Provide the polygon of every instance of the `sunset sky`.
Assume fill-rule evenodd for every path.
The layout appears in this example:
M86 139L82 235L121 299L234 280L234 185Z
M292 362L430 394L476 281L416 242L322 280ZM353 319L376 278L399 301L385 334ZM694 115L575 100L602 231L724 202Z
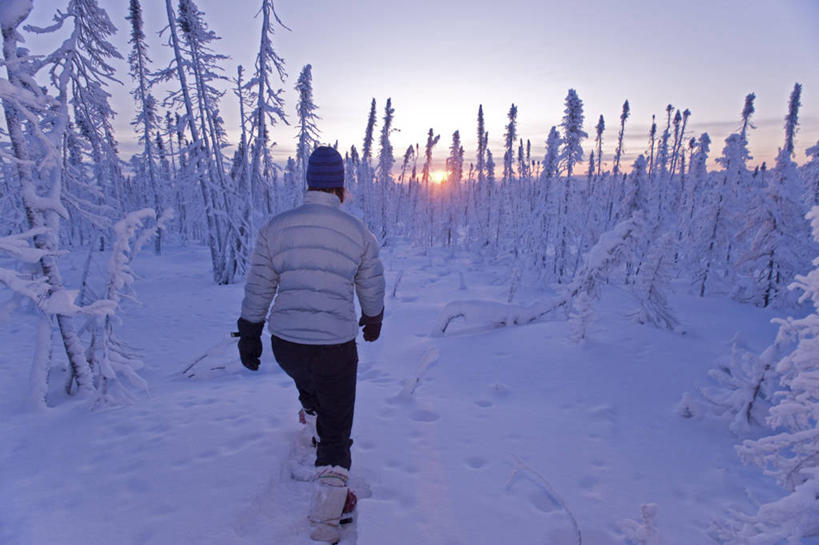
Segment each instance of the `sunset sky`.
M476 148L475 126L478 104L483 104L493 154L500 157L507 111L513 102L518 106L519 135L531 140L534 158L542 158L545 138L551 125L559 124L567 90L575 87L585 106L585 129L591 136L600 113L606 119L604 161L611 162L623 100L629 99L631 107L625 145L628 163L645 148L652 113L663 124L666 104L693 111L687 134L694 137L707 130L712 138L712 158L721 152L725 136L736 129L745 94L756 92L755 129L749 139L754 164L772 160L781 144L788 97L795 81L803 84L800 132L797 136L797 162L805 162L804 150L819 141L819 71L815 70L819 48L819 3L814 0L688 0L684 2L645 0L566 2L511 0L409 2L390 0L277 0L275 9L291 30L278 29L275 46L287 63L289 77L285 83L288 116L295 120L295 82L304 63L313 65L314 99L319 108L321 136L328 144L338 140L342 153L355 144L360 150L371 98L376 98L380 123L386 98L391 97L395 113L393 144L397 161L409 144L424 143L429 128L442 135L435 156L442 163L453 131L460 130L468 161ZM261 0L196 0L211 29L222 37L218 51L231 56L223 68L232 81L239 63L249 70L255 61L261 21L254 18ZM136 150L129 120L134 116L125 61L120 76L125 85L111 88L124 157ZM170 53L156 33L167 23L163 0L144 0L145 23L154 67L164 66ZM120 30L115 41L124 57L128 54L127 0L99 0ZM277 159L285 159L295 148L295 127L279 126L272 130ZM222 109L232 143L238 142L238 107L232 91L223 98ZM34 0L35 9L27 23L46 24L55 10L68 2L49 0ZM50 41L31 35L27 45L36 53L46 52ZM591 150L591 138L583 148Z

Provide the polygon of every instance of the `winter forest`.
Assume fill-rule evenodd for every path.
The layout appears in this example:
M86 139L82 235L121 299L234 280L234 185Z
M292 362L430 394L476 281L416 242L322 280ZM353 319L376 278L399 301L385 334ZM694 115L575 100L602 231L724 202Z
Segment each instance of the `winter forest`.
M672 339L668 344L697 342L696 323L711 320L690 310L709 301L718 322L753 315L758 323L751 341L725 338L711 340L682 392L671 393L668 421L718 435L736 459L727 463L758 489L737 492L705 521L674 521L674 507L645 498L595 538L597 519L583 521L586 502L541 476L534 455L514 468L505 493L514 497L518 486L534 486L550 508L532 511L555 526L568 525L551 543L662 543L797 544L819 540L819 141L797 154L800 106L816 92L794 81L790 95L781 97L782 140L772 164L755 161L750 152L757 98L751 88L735 110L736 130L722 142L691 131L687 107L671 104L655 115L635 161L624 160L631 113L628 99L617 112L588 112L575 88L566 91L560 123L542 134L521 134L515 97L510 95L502 148L491 149L483 104L475 104L474 125L442 135L433 127L405 150L392 147L400 106L387 97L373 98L357 144L342 150L350 210L376 234L388 271L387 329L420 328L437 349L405 357L411 382L402 390L417 425L430 426L418 404L431 372L444 372L447 341L468 344L470 336L523 335L535 354L590 350L608 338L602 331L636 331L637 338ZM74 422L105 418L113 428L120 411L156 403L172 388L216 384L246 388L232 351L215 379L166 383L170 375L203 351L233 324L257 230L272 216L302 203L307 158L318 144L339 145L322 127L311 64L294 69L276 52L277 33L290 30L271 0L258 0L259 48L234 74L226 74L218 37L194 0L152 2L167 12L164 29L145 29L141 0L130 0L122 13L109 13L94 0L65 0L47 29L28 24L33 0L3 0L0 7L3 52L0 79L0 300L2 392L16 401L4 403L0 461L26 454L28 427L61 438ZM170 279L197 248L208 258L195 261L207 287L226 306L210 308L220 323L161 370L145 358L151 344L132 312L152 313L140 285L161 270ZM18 459L1 478L0 543L81 543L81 533L52 535L62 524L33 529L37 492L22 480L29 467ZM432 318L401 318L400 309L415 302L405 291L436 271L459 271L456 283L426 300ZM390 527L390 510L384 505L368 535L365 514L342 543L410 543L377 535ZM297 152L284 163L274 160L270 129L285 127L293 134ZM125 538L120 543L204 542L179 533ZM126 86L133 98L133 110L114 112L109 99L115 86ZM193 321L208 304L179 300L178 320ZM465 296L466 274L490 275L485 292ZM365 473L375 509L389 479ZM539 327L560 327L560 349L545 346ZM500 533L520 543L541 542L508 526ZM42 50L39 40L56 32L63 40L55 50ZM129 34L129 51L118 50L110 40L117 31ZM115 133L113 118L130 118L132 134ZM140 152L127 157L119 148L122 140L137 140ZM230 100L239 106L239 118L225 118L221 112ZM168 50L170 64L153 63L152 50ZM247 524L245 538L266 530L259 521ZM296 89L298 102L285 104L283 88ZM466 131L477 140L477 149L464 149ZM118 59L127 59L128 75L113 68ZM221 536L212 543L254 542ZM288 537L284 521L269 525ZM472 473L487 461L472 457ZM45 422L61 413L60 426ZM691 522L698 530L675 531ZM43 437L39 448L55 448Z

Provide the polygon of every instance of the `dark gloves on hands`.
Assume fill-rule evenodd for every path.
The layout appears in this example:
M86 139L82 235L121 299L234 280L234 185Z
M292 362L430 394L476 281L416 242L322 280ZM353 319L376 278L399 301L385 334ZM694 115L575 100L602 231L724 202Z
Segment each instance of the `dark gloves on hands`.
M384 312L383 308L382 311L376 316L368 316L362 313L359 323L359 326L363 326L363 337L365 341L372 342L378 339L381 331Z
M263 349L261 336L264 326L264 322L256 323L240 318L237 323L238 327L239 335L238 347L242 364L247 368L254 371L258 370Z

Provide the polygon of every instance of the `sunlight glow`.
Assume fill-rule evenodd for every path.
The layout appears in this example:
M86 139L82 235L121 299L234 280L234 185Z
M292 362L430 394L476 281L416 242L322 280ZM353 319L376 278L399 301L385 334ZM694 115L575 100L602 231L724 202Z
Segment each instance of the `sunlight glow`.
M430 182L437 184L441 184L445 180L447 176L447 172L440 170L430 172Z

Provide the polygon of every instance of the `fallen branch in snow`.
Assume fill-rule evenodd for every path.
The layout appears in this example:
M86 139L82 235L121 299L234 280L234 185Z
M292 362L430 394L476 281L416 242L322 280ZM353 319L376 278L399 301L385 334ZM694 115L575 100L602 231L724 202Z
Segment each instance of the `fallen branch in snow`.
M560 308L570 308L576 299L586 299L584 313L590 314L591 300L597 299L600 289L615 268L621 266L627 254L635 243L636 232L643 220L639 213L627 220L620 222L615 228L601 236L597 244L587 252L583 266L558 297L548 301L541 301L528 306L523 306L486 301L455 301L446 305L438 316L432 335L444 335L454 320L462 317L468 324L478 327L502 328L511 325L525 325L534 323ZM646 281L652 288L650 303L642 303L644 321L673 328L676 322L662 297L652 282ZM649 299L636 294L641 301ZM510 300L515 293L510 290ZM653 319L661 315L664 319ZM653 270L659 270L659 264ZM513 278L513 287L517 284Z
M433 335L441 335L445 334L452 322L462 317L469 325L500 328L512 325L524 325L533 323L550 313L566 305L578 291L572 290L567 295L552 301L541 302L528 306L524 306L500 303L489 301L455 301L448 303L440 313L433 330Z
M203 354L194 359L182 370L181 374L182 374L189 378L192 378L196 375L193 369L196 365L217 353L221 351L229 345L238 340L238 333L232 333L227 336L207 349ZM223 364L222 366L213 367L211 370L226 368Z
M582 545L582 535L576 519L563 500L554 490L548 481L534 469L514 455L516 466L506 485L506 489L509 490L515 480L519 475L523 475L535 484L540 486L550 498L554 502L564 511L572 524L576 537L576 545Z
M403 270L399 271L399 272L393 288L391 296L392 298L396 298L397 290L401 281L403 277L404 272Z
M407 400L412 398L415 390L420 382L423 375L429 367L439 360L440 355L437 347L433 346L427 349L422 355L419 361L419 364L413 377L409 378L405 383L404 387L397 397L399 399Z

